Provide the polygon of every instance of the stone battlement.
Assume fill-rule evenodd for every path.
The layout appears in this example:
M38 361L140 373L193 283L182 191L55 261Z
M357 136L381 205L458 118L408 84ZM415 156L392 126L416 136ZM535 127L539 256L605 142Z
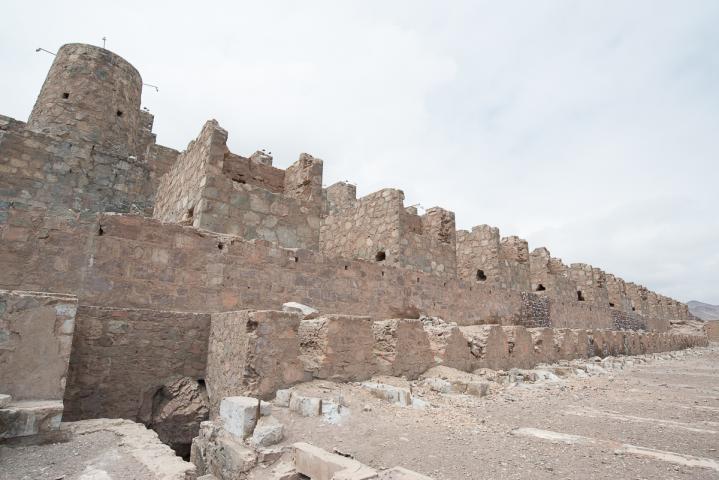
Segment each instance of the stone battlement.
M399 267L408 271L432 274L447 280L464 282L464 288L500 292L525 292L548 297L556 303L575 303L654 319L649 325L691 318L687 306L586 264L565 265L542 247L531 252L526 241L515 236L501 237L498 229L487 225L456 231L454 213L436 206L420 216L414 207L405 207L403 191L388 188L357 199L355 186L344 182L322 188L323 161L304 153L285 170L273 167L271 155L260 151L246 157L228 151L226 131L214 120L208 121L183 153L156 144L152 131L153 115L140 109L141 76L127 61L104 49L73 43L60 48L27 124L4 117L0 118L0 170L3 174L0 203L17 221L26 207L50 211L71 209L82 214L98 212L139 213L159 220L248 240L266 240L280 247L310 250L342 261L356 259L374 262L380 267ZM16 242L24 235L7 222L7 212L3 218L3 242ZM12 288L19 286L0 281L0 285Z

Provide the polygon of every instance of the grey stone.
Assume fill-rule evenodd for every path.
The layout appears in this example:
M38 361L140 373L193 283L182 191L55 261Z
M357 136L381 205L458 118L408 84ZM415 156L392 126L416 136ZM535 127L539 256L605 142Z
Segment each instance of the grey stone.
M290 400L289 405L290 410L307 417L318 416L321 414L321 407L322 401L320 398L312 397L306 397L293 393Z
M227 397L223 399L220 405L220 416L223 420L225 430L242 439L249 437L252 433L259 418L260 408L259 400L255 398L238 396L236 397Z
M252 437L252 443L256 446L267 447L281 442L284 437L284 426L274 418L270 416L260 418L255 427Z
M281 389L276 391L274 403L278 406L285 407L289 407L290 399L293 393L291 389Z
M319 317L319 311L313 308L303 304L295 302L288 302L283 304L282 309L284 312L295 313L299 313L303 315L303 319L311 319Z

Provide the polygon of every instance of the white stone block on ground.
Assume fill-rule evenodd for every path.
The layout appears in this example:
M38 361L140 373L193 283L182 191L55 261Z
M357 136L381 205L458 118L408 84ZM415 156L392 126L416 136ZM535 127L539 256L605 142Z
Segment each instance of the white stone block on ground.
M322 399L314 397L305 397L296 393L293 393L290 399L289 405L289 409L294 412L306 417L319 416L321 412Z
M63 409L63 402L59 400L49 400L47 401L17 401L0 410L0 440L9 438L30 436L59 430Z
M297 472L314 480L363 480L377 478L377 473L374 469L370 468L355 460L339 455L328 452L322 449L306 443L297 443L293 445L293 455L295 468Z
M258 399L250 397L227 397L222 400L220 406L220 416L224 423L225 430L243 439L249 437L252 433L258 420L260 412L260 404Z
M397 404L404 406L412 405L412 397L409 389L387 384L372 382L363 382L361 386L369 390L375 397Z
M281 407L289 407L290 400L293 392L291 389L281 389L276 391L275 397L274 404Z
M309 306L296 302L287 302L282 305L282 311L290 313L299 313L303 315L303 319L311 319L319 317L319 311Z
M267 447L281 442L284 437L284 426L274 418L270 416L264 416L259 419L254 429L252 436L252 443L256 446Z

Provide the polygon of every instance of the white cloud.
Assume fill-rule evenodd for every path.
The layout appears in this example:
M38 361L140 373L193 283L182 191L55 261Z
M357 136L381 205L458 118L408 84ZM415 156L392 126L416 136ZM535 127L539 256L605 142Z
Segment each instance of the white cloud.
M503 233L527 237L532 248L545 245L568 262L584 261L684 301L694 298L719 304L719 223L716 219L719 139L719 49L719 6L716 2L628 1L603 2L533 1L379 2L190 2L154 3L40 2L4 6L0 48L2 114L26 118L52 58L33 53L35 47L55 48L68 41L95 42L106 34L109 46L137 66L146 82L161 86L158 94L146 88L144 102L155 114L159 143L183 149L207 118L217 118L230 134L231 149L246 154L261 146L273 151L278 165L287 166L304 150L325 159L325 183L346 179L356 182L362 195L381 187L402 187L409 203L453 209L462 228L483 222L499 226Z

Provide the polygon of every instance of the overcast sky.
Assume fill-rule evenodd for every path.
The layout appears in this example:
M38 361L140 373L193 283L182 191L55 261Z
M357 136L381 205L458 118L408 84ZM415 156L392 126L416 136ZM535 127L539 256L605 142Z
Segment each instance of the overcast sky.
M695 299L719 305L719 2L715 0L637 1L428 1L178 2L4 1L0 17L0 113L26 120L53 57L33 51L38 46L54 51L65 42L106 44L137 67L146 83L159 85L160 93L145 87L142 104L152 111L159 143L181 150L196 136L205 120L215 117L228 132L230 149L242 155L263 147L273 152L276 166L284 168L305 151L325 160L325 185L344 179L357 184L359 196L389 186L403 189L406 205L439 206L455 211L459 229L485 223L499 227L503 236L518 235L529 240L530 249L546 246L566 263L585 262L683 301Z

